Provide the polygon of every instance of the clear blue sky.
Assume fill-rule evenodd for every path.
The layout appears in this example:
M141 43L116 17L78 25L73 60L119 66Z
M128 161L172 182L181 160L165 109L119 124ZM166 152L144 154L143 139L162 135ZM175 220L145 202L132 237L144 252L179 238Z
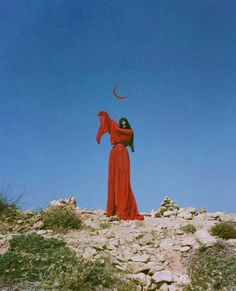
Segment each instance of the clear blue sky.
M75 196L79 206L86 208L106 208L108 156L111 148L107 134L97 146L95 138L99 123L97 116L98 110L106 110L115 120L126 115L135 132L135 153L130 153L131 165L131 183L140 211L150 211L159 207L166 194L181 206L206 207L208 211L220 211L235 212L236 208L236 8L236 1L200 0L151 0L147 1L131 0L49 0L0 0L0 189L10 189L13 199L22 193L21 207L37 209L47 206L50 200ZM119 94L130 94L126 100L119 100L113 97L112 88L117 82Z

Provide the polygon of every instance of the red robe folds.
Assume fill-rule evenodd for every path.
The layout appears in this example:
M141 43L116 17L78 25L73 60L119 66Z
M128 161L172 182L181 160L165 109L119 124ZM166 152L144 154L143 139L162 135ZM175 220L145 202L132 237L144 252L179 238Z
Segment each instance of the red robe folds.
M105 133L110 133L110 142L114 145L110 153L109 161L108 182L108 194L106 215L109 216L117 215L120 219L129 220L143 220L144 216L139 214L138 211L136 201L131 187L130 180L130 163L128 151L126 147L130 142L134 132L130 129L124 129L120 128L115 120L111 120L109 116L106 112L99 112L100 126L97 135L97 142L100 143L101 136Z

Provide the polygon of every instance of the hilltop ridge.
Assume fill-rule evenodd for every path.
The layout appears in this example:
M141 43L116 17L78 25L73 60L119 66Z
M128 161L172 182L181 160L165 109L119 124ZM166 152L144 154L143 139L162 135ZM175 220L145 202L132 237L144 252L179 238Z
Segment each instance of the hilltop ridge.
M29 210L23 212L25 218L18 219L10 232L0 234L0 255L9 252L9 242L12 237L21 233L35 233L47 238L52 237L65 241L67 246L74 251L77 257L89 261L109 259L111 263L116 269L125 273L127 279L135 279L137 283L136 290L168 290L172 291L177 290L185 290L191 283L189 268L190 261L194 254L202 247L209 248L218 242L225 243L234 254L236 253L236 238L227 240L212 235L211 230L213 226L225 221L230 221L236 224L236 214L229 214L221 212L209 213L203 208L198 210L193 207L185 208L181 208L173 201L167 197L165 197L159 209L154 210L150 213L143 213L145 217L144 221L129 221L119 220L117 216L110 217L106 217L104 210L92 210L76 207L76 202L74 198L55 201L51 202L49 207L66 207L73 208L82 221L83 227L77 230L71 230L65 233L56 233L49 229L44 229L44 224L39 215Z

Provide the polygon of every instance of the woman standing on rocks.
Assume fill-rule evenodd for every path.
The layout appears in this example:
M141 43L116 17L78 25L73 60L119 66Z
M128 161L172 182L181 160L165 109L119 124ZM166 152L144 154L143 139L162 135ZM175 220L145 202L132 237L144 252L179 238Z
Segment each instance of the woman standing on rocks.
M110 142L113 146L110 153L108 175L108 194L106 214L109 218L109 216L117 215L120 219L129 220L143 220L144 216L139 214L135 198L130 183L130 163L128 151L126 147L130 146L132 152L134 152L134 146L133 142L134 138L134 133L127 119L125 118L121 118L118 125L115 120L111 120L107 112L102 111L98 113L100 124L96 138L98 144L103 134L108 133L110 134Z

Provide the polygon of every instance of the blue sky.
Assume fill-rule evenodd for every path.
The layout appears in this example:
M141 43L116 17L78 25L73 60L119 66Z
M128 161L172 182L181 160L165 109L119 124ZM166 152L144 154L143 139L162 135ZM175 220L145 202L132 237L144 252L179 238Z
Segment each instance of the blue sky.
M135 132L135 153L130 153L131 165L131 182L140 212L159 208L161 202L166 194L181 206L206 207L208 211L220 211L235 212L236 198L236 48L236 1L200 0L196 1L186 0L171 1L167 0L144 1L128 0L98 0L39 0L0 0L0 187L14 198L22 194L20 204L22 208L40 209L47 206L50 200L75 196L79 206L86 208L106 208L108 158L110 150L109 135L104 136L99 146L95 140L98 124L97 111L106 110L114 120L126 115ZM114 84L118 84L119 95L130 94L126 100L119 100L113 97L112 91Z

